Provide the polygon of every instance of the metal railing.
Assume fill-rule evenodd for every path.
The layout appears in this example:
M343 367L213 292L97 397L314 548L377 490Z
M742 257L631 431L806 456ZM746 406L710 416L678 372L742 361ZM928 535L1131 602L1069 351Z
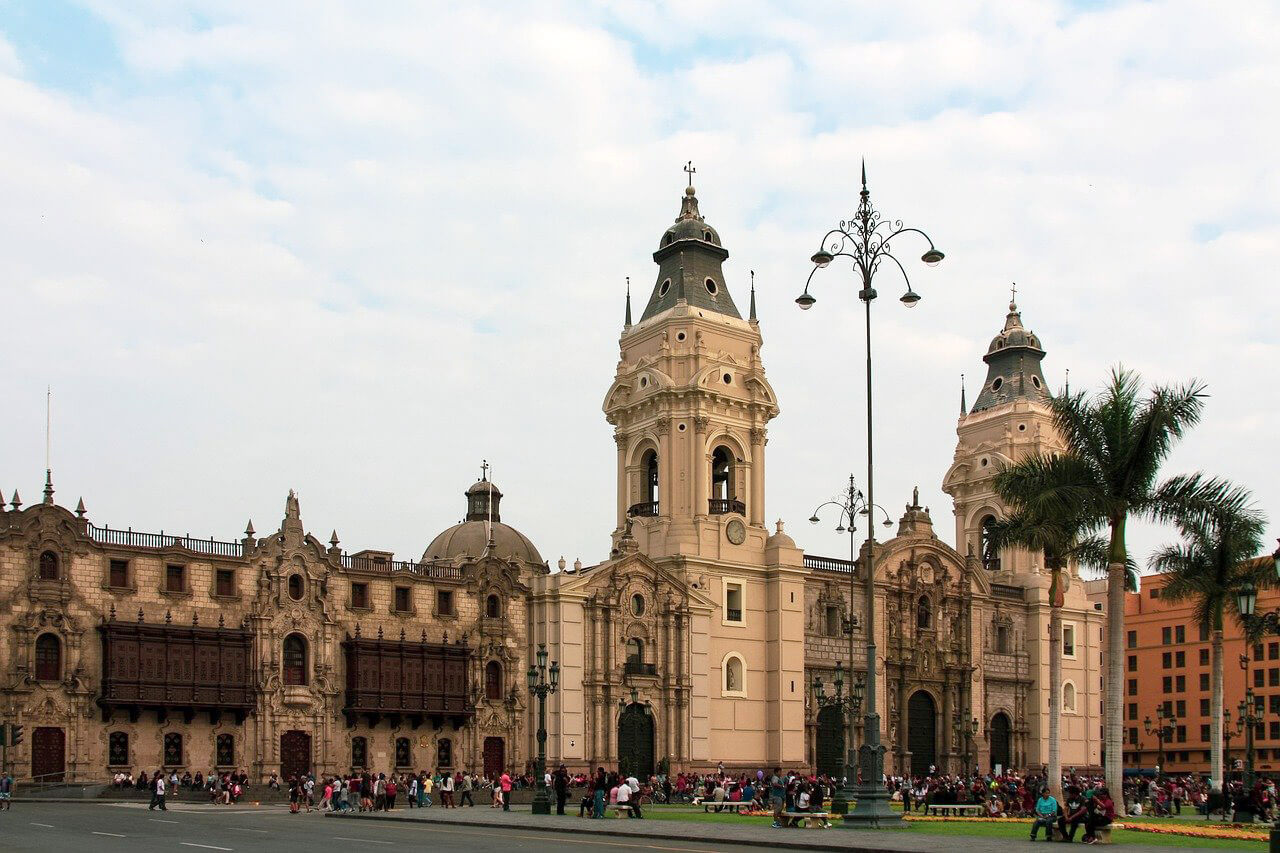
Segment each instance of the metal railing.
M629 660L624 663L624 674L630 676L656 676L656 664Z
M823 571L849 573L853 565L850 561L836 558L805 554L803 558L803 563L806 568Z
M243 545L239 542L220 541L212 538L202 539L158 533L135 532L131 528L123 530L106 527L98 527L90 523L88 527L88 533L91 539L101 544L125 547L158 550L177 547L196 553L210 556L238 558L243 556Z
M724 499L712 498L708 500L708 513L712 515L720 515L734 513L745 515L745 502L734 499Z
M628 515L634 517L657 517L659 514L659 501L650 501L633 504L628 510Z
M461 579L461 570L455 566L392 560L343 554L341 558L342 568L366 573L389 574L405 573L421 577L440 579Z

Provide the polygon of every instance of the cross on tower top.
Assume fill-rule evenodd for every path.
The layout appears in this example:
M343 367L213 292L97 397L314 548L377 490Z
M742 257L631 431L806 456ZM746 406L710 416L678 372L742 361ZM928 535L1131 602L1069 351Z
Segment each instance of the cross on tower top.
M482 481L488 481L488 475L490 467L486 460L482 460Z
M1016 282L1011 284L1011 302L1016 302L1016 297L1017 289Z
M690 159L683 168L688 176L688 186L692 188L692 177L696 172L696 167L692 167L692 162Z

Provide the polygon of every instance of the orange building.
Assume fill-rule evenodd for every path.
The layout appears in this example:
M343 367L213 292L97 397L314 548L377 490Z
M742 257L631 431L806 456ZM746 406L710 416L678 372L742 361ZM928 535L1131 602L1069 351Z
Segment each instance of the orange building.
M1165 773L1208 773L1210 765L1211 652L1208 632L1195 623L1192 600L1171 603L1161 596L1169 577L1154 575L1142 577L1141 592L1127 594L1125 608L1126 645L1124 703L1124 768L1153 770L1159 762L1158 709L1176 720L1164 745ZM1280 771L1280 636L1266 636L1249 648L1236 617L1228 616L1224 626L1224 724L1224 765L1229 769L1244 767L1246 739L1237 722L1247 683L1251 688L1263 722L1255 729L1255 768L1259 771ZM1260 614L1280 607L1280 589L1269 587L1258 591L1256 612ZM1090 598L1105 602L1105 580L1088 582ZM1272 557L1261 558L1270 566Z

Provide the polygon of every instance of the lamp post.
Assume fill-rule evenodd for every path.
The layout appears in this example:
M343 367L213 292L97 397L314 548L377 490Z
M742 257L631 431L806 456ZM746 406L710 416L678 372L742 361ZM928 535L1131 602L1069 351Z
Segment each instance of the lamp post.
M978 721L975 716L966 724L963 720L963 715L958 711L953 714L953 733L956 740L962 740L964 745L964 763L963 776L968 776L973 769L972 749L973 741L977 734L979 727Z
M532 814L550 815L550 801L549 794L545 781L547 731L546 730L546 697L558 691L559 669L557 661L552 661L549 670L547 664L548 655L545 644L540 644L536 653L536 664L529 667L527 674L529 692L538 699L539 722L537 731L538 753L536 767L535 794L532 805Z
M867 505L874 506L871 304L878 294L872 285L874 276L883 261L888 260L903 274L907 289L899 301L912 308L921 298L912 288L903 265L890 251L891 245L900 235L910 232L922 236L930 245L920 259L931 266L940 262L944 256L922 230L904 226L900 220L887 220L871 205L864 160L859 205L853 217L824 234L819 250L810 258L814 265L801 295L795 300L801 309L808 310L817 301L808 289L817 271L828 266L838 257L849 260L861 286L856 295L865 304L867 431ZM880 739L880 720L877 707L876 651L874 613L874 526L869 524L865 608L866 662L866 711L864 719L864 741L857 755L862 779L855 808L843 821L844 827L902 827L901 814L890 810L888 795L883 783L885 749ZM850 736L848 764L855 764Z
M1259 638L1265 634L1280 635L1280 611L1271 611L1260 615L1256 614L1257 590L1252 582L1246 581L1237 593L1237 606L1245 631L1247 642ZM1246 766L1245 789L1250 791L1254 782L1254 728L1262 722L1262 714L1258 712L1256 701L1248 684L1248 654L1241 654L1241 666L1246 671L1246 695L1238 710L1237 729L1243 729L1246 736ZM1270 850L1274 853L1280 853L1280 817L1270 831ZM1280 581L1280 547L1271 556L1276 578Z
M1164 705L1159 705L1156 711L1157 720L1154 725L1149 715L1144 720L1144 727L1147 734L1156 736L1158 743L1158 757L1157 778L1163 775L1165 763L1165 743L1172 740L1178 721L1172 714L1166 715Z
M850 723L857 717L862 707L865 685L865 676L860 672L856 673L848 695L844 695L844 671L842 663L838 661L833 676L834 696L825 695L825 687L819 675L815 673L812 685L815 703L820 710L832 706L842 708L841 719L842 725L846 727L846 734L851 730ZM835 814L847 814L850 797L853 791L849 784L850 773L854 769L845 764L843 768L844 778L832 798L831 812Z
M1230 746L1232 738L1230 708L1224 708L1222 714L1222 735L1224 744L1223 753L1224 781L1229 779L1231 769Z
M852 612L856 591L856 546L855 533L857 515L868 515L868 528L871 529L872 509L878 509L884 516L883 524L887 527L893 525L888 512L878 505L872 506L856 485L854 476L850 473L848 485L838 499L829 500L816 507L809 521L815 524L820 521L819 513L829 505L839 509L836 532L843 533L847 531L849 538L849 607ZM843 765L843 779L840 788L833 797L832 812L838 814L847 814L847 804L856 799L854 785L857 776L854 747L854 725L858 711L855 710L844 719L846 734L846 748ZM852 619L846 615L842 620L843 631L848 640L849 665L851 672L856 649ZM866 688L865 676L859 673L859 687ZM815 675L815 691L819 691L820 683ZM860 689L858 703L861 708L862 698ZM872 592L869 584L868 595ZM869 534L869 542L874 537Z

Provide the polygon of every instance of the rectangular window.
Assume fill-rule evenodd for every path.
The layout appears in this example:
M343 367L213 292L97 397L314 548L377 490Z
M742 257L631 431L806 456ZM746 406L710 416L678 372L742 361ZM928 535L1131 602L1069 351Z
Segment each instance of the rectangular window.
M1177 700L1175 704L1176 716L1182 718L1186 716L1186 704L1185 700Z
M216 572L216 595L222 597L231 597L235 595L234 571L227 569L218 569Z
M118 588L126 588L129 586L128 579L128 568L129 564L127 560L117 559L111 559L109 562L109 569L108 586Z
M1269 724L1269 739L1280 739L1280 721L1271 721Z
M369 609L368 584L363 582L353 582L351 585L351 603L350 605L352 609Z
M1280 660L1280 642L1270 642L1268 645L1268 660Z
M1265 697L1261 695L1254 695L1256 712L1260 715L1263 713L1265 704Z
M1200 727L1200 742L1208 742L1210 739L1210 724L1202 724Z
M1133 630L1127 631L1127 648L1136 648L1137 644L1137 633Z
M1264 686L1265 674L1263 670L1259 669L1255 669L1253 672L1254 678L1254 686L1257 688L1261 688Z
M1009 640L1010 628L1006 625L998 625L996 635L996 652L1006 654L1010 652L1010 638Z
M1152 587L1149 592L1149 598L1154 599L1160 598L1160 589L1157 587Z
M1128 679L1128 695L1132 696L1136 696L1138 693L1138 683L1136 679Z
M1207 673L1199 673L1199 689L1202 691L1206 691L1210 689L1210 675Z
M1199 665L1206 666L1210 664L1210 650L1203 648L1199 650Z
M1180 643L1185 643L1185 625L1177 625L1175 628L1175 643L1182 644Z
M1176 740L1179 743L1185 743L1187 739L1187 729L1185 725L1177 725Z
M1200 716L1208 716L1210 713L1210 700L1206 698L1203 698L1199 700Z
M1175 692L1181 693L1186 691L1186 679L1184 675L1177 675L1175 681Z
M1171 700L1165 700L1162 704L1163 709L1165 717L1173 717L1173 704Z
M186 588L185 581L185 566L177 564L168 564L166 567L166 581L165 590L168 592L184 592Z
M1172 668L1172 653L1168 652L1164 652L1162 655L1162 668L1167 669Z
M401 586L396 586L394 592L394 610L401 613L407 613L411 612L411 591L409 587Z
M1137 721L1138 717L1138 708L1137 703L1129 703L1127 707L1128 709L1128 719Z
M1253 646L1253 658L1255 661L1259 661L1263 659L1264 651L1264 646L1260 643Z
M737 582L725 581L724 592L724 621L732 623L744 623L743 600L743 583Z
M1075 628L1074 624L1065 624L1062 629L1063 651L1064 657L1072 658L1075 657Z
M1185 651L1179 651L1175 653L1175 665L1177 668L1181 668L1185 667L1186 663Z
M841 623L839 607L835 605L828 605L825 610L825 632L827 636L839 636L841 633ZM1001 631L1005 630L1003 625L997 628L997 651L1001 651L1000 644Z
M1208 641L1210 633L1208 626L1202 623L1199 626L1199 641Z
M1164 645L1169 645L1172 641L1172 628L1169 626L1164 626L1161 630L1161 643Z
M1280 686L1280 668L1272 668L1268 670L1268 685L1273 687Z
M1127 669L1131 672L1136 672L1138 668L1138 660L1136 655L1129 655L1127 658Z
M1138 730L1135 726L1128 729L1129 735L1129 740L1130 744L1136 746L1138 743Z
M1162 693L1168 694L1173 692L1172 683L1172 676L1164 676L1162 679Z
M454 615L453 600L453 593L449 590L437 590L437 615L442 616L450 616Z
M1269 712L1272 714L1280 715L1280 694L1279 694L1269 696Z

